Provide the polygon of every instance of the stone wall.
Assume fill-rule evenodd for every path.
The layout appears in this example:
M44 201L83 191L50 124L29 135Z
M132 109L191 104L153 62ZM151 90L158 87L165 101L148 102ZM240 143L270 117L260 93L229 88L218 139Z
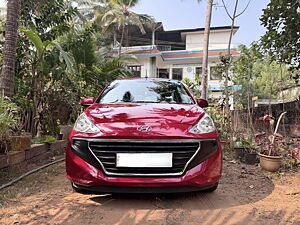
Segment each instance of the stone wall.
M48 158L63 154L64 153L66 148L67 143L66 139L61 141L57 141L53 143L36 144L30 145L32 146L28 149L20 151L10 151L5 155L0 155L0 169L5 168L12 168L19 165L23 165L28 163L32 163L45 160Z
M251 109L252 114L252 118L253 125L255 132L263 131L265 128L262 122L256 120L270 113L276 119L274 127L275 127L277 121L281 113L285 111L287 112L280 124L279 131L282 135L287 135L293 137L300 137L300 101L293 101L295 102L284 103L268 106L262 106L255 108ZM249 116L247 110L235 110L233 113L234 129L241 132L246 132L250 130Z

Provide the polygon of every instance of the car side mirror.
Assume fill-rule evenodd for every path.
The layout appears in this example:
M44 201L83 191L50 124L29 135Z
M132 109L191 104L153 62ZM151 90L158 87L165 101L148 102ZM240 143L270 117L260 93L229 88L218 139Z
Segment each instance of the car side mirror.
M209 104L207 100L203 99L199 98L201 99L197 99L197 103L201 108L205 108L209 106Z
M80 104L85 107L87 107L93 104L95 100L94 99L93 97L87 97L89 98L84 98L82 99Z

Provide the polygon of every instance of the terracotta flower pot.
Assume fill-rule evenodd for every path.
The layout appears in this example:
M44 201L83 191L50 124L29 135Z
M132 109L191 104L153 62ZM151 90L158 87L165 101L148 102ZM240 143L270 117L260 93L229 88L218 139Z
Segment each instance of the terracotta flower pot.
M282 160L282 156L271 156L260 154L259 153L260 161L260 165L262 169L270 172L274 172L278 171L281 165Z

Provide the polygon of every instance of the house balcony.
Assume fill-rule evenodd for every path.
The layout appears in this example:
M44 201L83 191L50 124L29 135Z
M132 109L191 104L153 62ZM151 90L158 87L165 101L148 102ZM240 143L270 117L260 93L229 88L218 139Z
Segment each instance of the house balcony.
M172 49L170 45L147 45L145 46L134 46L126 47L122 47L122 52L125 51L123 52L129 51L146 50L157 50L161 52L166 51L171 51ZM113 51L117 51L120 49L118 48L114 48Z
M161 56L162 60L165 61L178 61L182 60L194 62L193 60L197 60L197 62L200 62L203 58L203 50L172 50L171 46L167 45L146 45L144 46L140 46L122 47L120 56L121 55L128 56L137 56L137 57L141 56L145 57L146 56L148 57ZM212 49L214 50L209 50L208 57L213 60L220 59L218 58L222 55L226 55L227 53L227 49ZM233 57L239 57L240 53L236 50L232 49L231 53ZM119 55L119 48L114 48L113 51L113 55Z

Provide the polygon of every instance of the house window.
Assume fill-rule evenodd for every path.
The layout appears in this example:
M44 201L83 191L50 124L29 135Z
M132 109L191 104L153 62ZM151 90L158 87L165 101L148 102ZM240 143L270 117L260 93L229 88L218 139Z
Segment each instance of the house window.
M141 77L141 66L128 66L128 69L134 77Z
M158 69L158 77L160 78L164 78L169 79L170 70L168 69Z
M178 80L182 80L183 76L183 69L181 68L173 68L172 71L172 79Z
M223 75L219 72L221 71L218 71L216 67L210 67L210 80L220 80L222 76Z
M196 67L196 75L197 79L201 79L202 78L202 74L203 72L202 67Z

